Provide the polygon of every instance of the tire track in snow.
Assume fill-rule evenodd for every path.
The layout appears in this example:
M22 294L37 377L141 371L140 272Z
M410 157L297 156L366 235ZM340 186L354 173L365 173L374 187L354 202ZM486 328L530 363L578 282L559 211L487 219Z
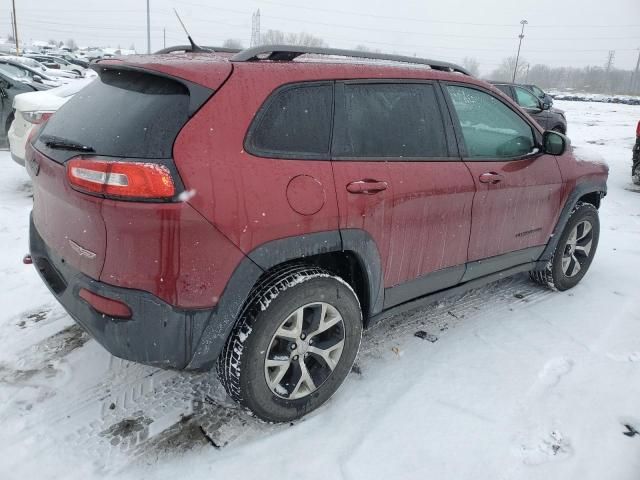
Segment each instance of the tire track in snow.
M219 448L240 444L262 436L271 435L283 427L262 422L230 403L213 373L192 373L168 371L136 364L110 357L107 376L100 376L99 382L75 392L73 397L64 396L62 392L40 405L40 411L31 429L52 431L50 441L87 456L104 472L114 472L139 459L175 453L189 448L190 441L198 443L198 433ZM417 329L427 330L438 337L443 337L457 325L487 311L498 314L543 299L552 293L529 282L523 274L466 293L460 296L390 318L366 331L357 363L364 367L370 358L377 357L412 338Z

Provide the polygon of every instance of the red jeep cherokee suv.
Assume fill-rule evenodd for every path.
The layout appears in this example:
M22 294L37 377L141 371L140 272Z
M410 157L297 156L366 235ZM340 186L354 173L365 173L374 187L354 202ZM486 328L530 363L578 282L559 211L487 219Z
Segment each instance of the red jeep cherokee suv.
M490 85L474 78L455 65L416 58L303 47L273 46L247 49L232 56L201 52L169 53L102 61L94 66L100 77L67 102L31 139L26 161L35 189L30 235L30 255L42 278L70 315L113 355L158 367L206 370L217 364L218 375L230 396L264 420L285 421L300 417L325 402L345 379L357 355L363 328L392 313L525 270L536 281L561 291L572 287L585 275L596 250L599 232L598 207L606 191L607 167L575 159L565 135L543 131L523 110Z

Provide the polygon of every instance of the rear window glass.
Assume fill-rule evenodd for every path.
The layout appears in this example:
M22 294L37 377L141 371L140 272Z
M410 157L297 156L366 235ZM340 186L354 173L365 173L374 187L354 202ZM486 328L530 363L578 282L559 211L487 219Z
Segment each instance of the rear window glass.
M327 158L329 154L331 131L333 92L333 86L329 84L315 85L289 87L278 92L268 100L249 134L248 150L259 155L290 158L300 157Z
M189 93L186 87L177 81L147 73L119 70L104 70L97 79L78 92L56 112L46 124L38 140L38 148L46 151L47 155L56 160L63 161L77 155L78 151L47 148L46 143L52 139L57 142L84 146L93 149L93 154L117 157L146 158L171 158L173 143L179 131L188 119Z
M445 129L433 86L428 84L359 84L345 86L345 98L346 124L343 132L339 132L340 138L335 154L346 157L428 158L448 157Z

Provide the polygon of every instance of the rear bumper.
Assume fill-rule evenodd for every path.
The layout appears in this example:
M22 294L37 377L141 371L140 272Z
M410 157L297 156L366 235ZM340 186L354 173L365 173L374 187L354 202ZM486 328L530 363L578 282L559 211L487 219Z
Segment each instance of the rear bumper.
M30 253L35 267L49 289L70 315L81 326L110 353L120 358L158 367L181 369L202 369L211 366L192 361L205 328L215 316L215 309L185 310L175 308L148 292L111 286L88 277L72 267L49 248L41 237L31 219L30 226ZM132 317L126 320L110 317L95 310L78 295L81 287L99 295L126 303L132 311ZM209 352L215 359L225 343L222 338L217 342L208 342Z

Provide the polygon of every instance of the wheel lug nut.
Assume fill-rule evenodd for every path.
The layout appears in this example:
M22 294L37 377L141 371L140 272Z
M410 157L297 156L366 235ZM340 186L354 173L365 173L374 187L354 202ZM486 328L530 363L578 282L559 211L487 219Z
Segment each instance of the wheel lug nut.
M300 336L300 339L304 340L306 337L306 336L303 332Z
M293 350L297 349L296 348L296 344L291 344L290 348Z
M299 357L297 356L299 355L295 355L293 358L294 361L297 361Z

